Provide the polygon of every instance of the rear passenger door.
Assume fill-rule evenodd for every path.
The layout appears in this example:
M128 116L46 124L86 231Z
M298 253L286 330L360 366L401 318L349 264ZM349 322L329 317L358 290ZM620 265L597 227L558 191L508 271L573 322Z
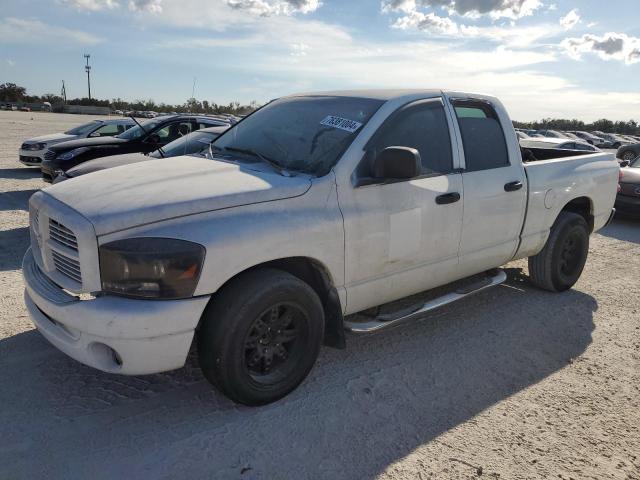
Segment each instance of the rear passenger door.
M450 105L457 121L459 146L462 150L462 178L465 198L462 231L460 246L460 268L464 273L471 274L504 264L512 258L518 246L526 205L526 179L515 137L506 142L505 129L513 130L510 119L504 112L502 119L492 104L483 99L451 99Z

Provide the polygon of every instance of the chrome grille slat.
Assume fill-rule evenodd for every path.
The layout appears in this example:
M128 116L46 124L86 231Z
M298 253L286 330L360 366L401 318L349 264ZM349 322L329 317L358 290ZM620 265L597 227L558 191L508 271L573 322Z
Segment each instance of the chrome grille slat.
M55 268L59 273L76 282L82 284L82 278L81 267L79 261L74 254L78 252L78 244L76 235L71 230L61 223L49 217L49 239L56 244L65 248L68 252L58 251L58 249L50 248L52 258Z
M54 261L69 269L74 271L78 274L80 274L80 268L79 263L62 255L55 251L52 251L52 256L53 254Z
M49 237L53 240L76 251L78 250L77 238L73 232L69 229L60 223L52 219L49 219Z

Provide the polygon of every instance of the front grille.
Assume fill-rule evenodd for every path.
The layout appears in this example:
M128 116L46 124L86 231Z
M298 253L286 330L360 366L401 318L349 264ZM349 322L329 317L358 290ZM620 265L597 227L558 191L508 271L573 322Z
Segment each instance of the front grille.
M32 212L32 219L33 229L37 232L39 233L39 210L33 207Z
M77 252L78 248L77 240L75 234L69 229L60 223L50 218L49 223L49 235L50 239L63 246L71 249Z
M44 159L50 161L55 159L57 155L56 152L53 151L49 149L44 153Z
M82 283L82 279L79 262L76 260L60 253L54 250L51 250L53 261L57 271L66 276L79 283Z
M38 157L26 156L20 155L20 160L24 162L40 163L41 161L42 160Z

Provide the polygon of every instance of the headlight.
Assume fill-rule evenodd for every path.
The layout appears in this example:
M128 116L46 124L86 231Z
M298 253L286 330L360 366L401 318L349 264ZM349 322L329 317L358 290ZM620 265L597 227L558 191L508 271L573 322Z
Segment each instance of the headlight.
M44 150L47 146L47 144L45 143L36 143L35 146L34 150Z
M102 291L124 296L138 298L172 299L187 298L193 296L204 260L205 250L203 246L189 241L165 238L135 238L116 241L100 246L99 253Z
M87 147L82 147L66 152L65 152L56 157L56 159L66 161L66 160L70 160L79 155L89 150L89 148Z

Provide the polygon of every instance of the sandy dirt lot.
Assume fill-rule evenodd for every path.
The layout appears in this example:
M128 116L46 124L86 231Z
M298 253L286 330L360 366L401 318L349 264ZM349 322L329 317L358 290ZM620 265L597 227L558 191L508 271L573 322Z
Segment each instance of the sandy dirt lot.
M65 130L91 117L0 111L0 431L0 479L206 478L259 479L477 478L640 479L640 223L618 221L592 238L589 264L576 288L560 295L538 291L529 285L524 261L507 265L508 283L449 307L414 324L370 337L349 337L347 351L324 349L308 381L286 399L264 408L239 407L222 397L203 378L193 357L182 370L140 378L105 374L79 364L50 346L33 328L24 307L20 263L28 242L27 200L42 185L37 170L19 166L16 153L23 138Z

